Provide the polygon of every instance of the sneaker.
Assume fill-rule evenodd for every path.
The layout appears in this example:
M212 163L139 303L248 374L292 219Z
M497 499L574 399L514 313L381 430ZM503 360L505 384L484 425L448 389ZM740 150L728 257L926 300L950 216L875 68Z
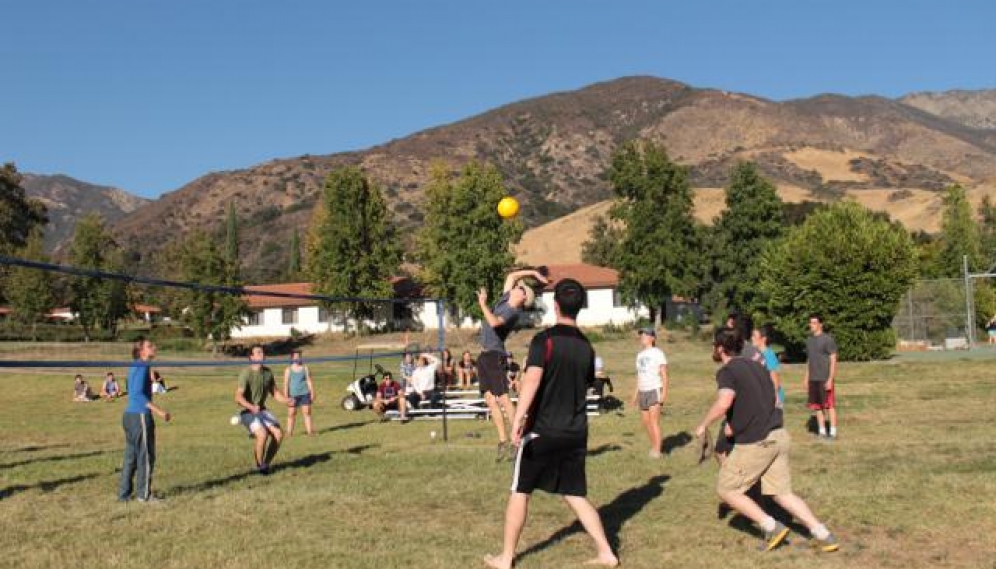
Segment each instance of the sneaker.
M163 499L150 494L147 498L140 498L142 497L137 498L137 502L144 503L155 504L163 502Z
M812 548L826 553L838 551L839 547L839 543L836 537L831 533L829 533L826 538L822 539L812 538L809 543Z
M270 474L270 468L268 464L261 464L257 466L257 474L265 476Z
M651 449L648 453L648 458L656 460L662 458L662 453L659 451Z
M776 522L775 528L769 532L765 532L764 541L759 547L759 550L765 552L770 551L778 547L789 533L789 528L780 522Z

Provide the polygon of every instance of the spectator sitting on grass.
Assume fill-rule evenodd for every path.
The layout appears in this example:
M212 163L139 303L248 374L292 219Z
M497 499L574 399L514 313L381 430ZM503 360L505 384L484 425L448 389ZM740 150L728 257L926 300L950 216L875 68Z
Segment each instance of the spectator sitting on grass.
M100 397L106 401L112 401L120 397L121 395L120 387L115 378L113 372L107 372L106 376L101 388Z
M82 375L77 374L74 379L75 380L74 389L73 401L78 402L88 402L94 400L88 383L84 380Z

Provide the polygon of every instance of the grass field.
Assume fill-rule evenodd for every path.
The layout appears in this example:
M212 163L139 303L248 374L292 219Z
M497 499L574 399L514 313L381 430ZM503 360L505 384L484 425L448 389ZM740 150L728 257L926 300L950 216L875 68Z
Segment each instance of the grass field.
M451 422L449 443L429 437L441 423L379 424L369 412L344 412L337 407L352 368L342 366L318 369L317 437L294 436L285 443L270 477L253 476L250 439L230 423L237 368L168 370L167 377L177 389L158 400L176 416L172 424L159 423L155 491L166 499L161 504L116 503L115 494L124 443L119 419L124 403L70 403L72 371L4 370L0 377L0 567L80 567L235 568L284 566L298 568L481 567L481 555L499 551L503 509L510 477L510 463L495 464L493 430L481 421ZM687 437L713 398L713 367L706 344L680 340L662 344L671 361L672 389L663 427L673 452L662 461L650 462L638 416L628 409L592 420L588 471L590 492L625 567L737 568L742 567L996 567L996 353L969 359L898 358L888 362L842 365L839 379L840 439L835 445L816 442L806 434L800 366L787 367L787 425L794 440L793 485L843 542L840 553L819 555L791 544L767 555L754 552L754 531L738 517L717 518L714 462L697 467ZM521 544L519 567L575 567L592 553L589 544L559 500L537 493ZM635 343L630 337L601 341L596 345L624 398L630 394ZM46 351L52 357L106 357L113 349L69 347ZM15 359L23 350L0 346L0 358ZM520 354L529 334L519 334L514 343ZM91 370L91 384L98 384L98 370Z

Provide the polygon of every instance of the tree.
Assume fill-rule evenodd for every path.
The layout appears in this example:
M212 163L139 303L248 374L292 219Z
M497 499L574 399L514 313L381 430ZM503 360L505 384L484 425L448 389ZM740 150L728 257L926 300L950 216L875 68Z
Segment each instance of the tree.
M54 296L51 275L41 270L22 267L13 267L6 281L5 291L12 308L12 319L18 323L31 325L33 341L37 339L37 323L43 320L52 307ZM45 253L43 233L38 226L31 231L24 249L17 253L22 259L48 263L49 259Z
M944 211L942 217L940 247L938 252L936 274L941 277L954 278L963 276L963 257L967 255L970 270L979 270L988 267L982 267L983 262L980 247L979 229L975 220L964 189L959 185L955 184L947 188L944 200Z
M451 316L469 315L475 318L482 317L477 300L477 291L484 286L492 299L501 294L504 279L515 261L510 246L521 238L522 228L518 220L503 220L496 212L497 203L507 194L500 174L494 166L469 162L458 177L454 177L446 164L433 164L430 181L425 193L425 224L416 238L416 257L422 268L420 279L431 294L449 300L448 310Z
M784 205L773 185L759 174L754 164L740 161L733 169L730 182L725 191L726 208L714 223L710 242L711 262L708 286L711 306L720 311L733 307L741 309L752 304L759 277L758 260L767 244L780 237L784 231Z
M581 258L584 263L607 267L617 268L620 244L624 234L624 230L604 215L599 215L589 230L587 241L582 244Z
M48 221L46 209L43 203L37 200L27 198L24 188L21 186L22 178L13 163L7 163L0 170L0 254L8 255L20 249L24 248L31 233L34 228L42 228Z
M90 340L94 329L108 330L112 335L116 332L117 321L128 313L127 292L125 283L119 280L90 277L74 277L70 285L70 307L82 328L86 342ZM122 252L107 230L103 220L98 214L88 214L77 224L69 252L70 263L76 267L108 272L120 272L124 266L124 260Z
M622 145L612 157L609 175L617 199L610 212L612 219L626 224L619 250L617 269L621 271L620 290L626 303L647 305L655 319L660 308L674 295L694 296L702 277L700 256L702 232L693 215L693 195L686 169L670 161L664 148L649 142L632 142Z
M298 230L295 226L292 236L290 247L287 271L285 280L290 281L299 280L302 268L301 263L300 239Z
M398 271L401 255L394 221L378 187L371 183L358 167L344 167L331 172L326 179L324 189L310 228L307 247L307 273L313 282L315 293L335 297L390 298L394 291L390 280ZM337 310L347 323L350 316L359 323L373 315L376 305L368 302L355 302Z
M988 195L983 197L978 210L981 251L981 255L983 263L983 268L988 269L996 265L996 207Z
M890 354L896 342L891 325L901 297L908 289L916 273L916 264L912 239L902 226L878 218L856 202L834 203L812 214L801 226L789 229L784 238L771 244L761 256L758 292L752 312L756 320L769 320L782 334L791 354L802 353L807 332L808 316L812 313L821 314L837 341L842 359L857 360L881 358Z
M204 290L194 289L185 291L182 295L182 321L194 331L195 336L205 341L211 340L213 353L217 352L219 342L227 341L231 336L231 329L240 327L246 312L246 306L242 298L236 295ZM204 232L195 231L183 243L179 251L179 265L184 281L209 285L241 286L233 281L231 260L227 258L227 246L225 255L215 245L216 241Z
M226 239L225 260L229 267L228 273L234 273L234 277L238 279L240 259L239 248L238 225L238 218L233 203L229 203L226 222Z

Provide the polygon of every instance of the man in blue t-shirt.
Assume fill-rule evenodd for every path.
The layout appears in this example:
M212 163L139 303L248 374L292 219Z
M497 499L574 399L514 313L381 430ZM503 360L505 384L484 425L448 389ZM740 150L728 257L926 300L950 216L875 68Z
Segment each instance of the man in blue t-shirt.
M480 337L482 352L477 361L479 388L486 401L499 438L496 460L500 461L513 451L508 441L503 411L510 421L515 414L515 407L509 398L509 384L505 358L506 350L505 341L514 329L523 310L531 307L535 300L535 291L521 279L531 277L545 285L548 281L542 270L526 269L511 272L505 279L502 295L492 309L489 305L487 290L482 287L478 294L479 305L483 315Z
M119 486L118 501L127 501L131 499L134 481L135 496L139 502L158 501L152 494L152 475L155 462L155 423L152 417L153 412L167 422L171 420L170 413L154 404L152 400L150 369L151 362L156 354L156 347L151 341L141 338L135 344L132 351L133 363L129 369L127 379L127 393L128 401L122 420L126 441L123 466Z

